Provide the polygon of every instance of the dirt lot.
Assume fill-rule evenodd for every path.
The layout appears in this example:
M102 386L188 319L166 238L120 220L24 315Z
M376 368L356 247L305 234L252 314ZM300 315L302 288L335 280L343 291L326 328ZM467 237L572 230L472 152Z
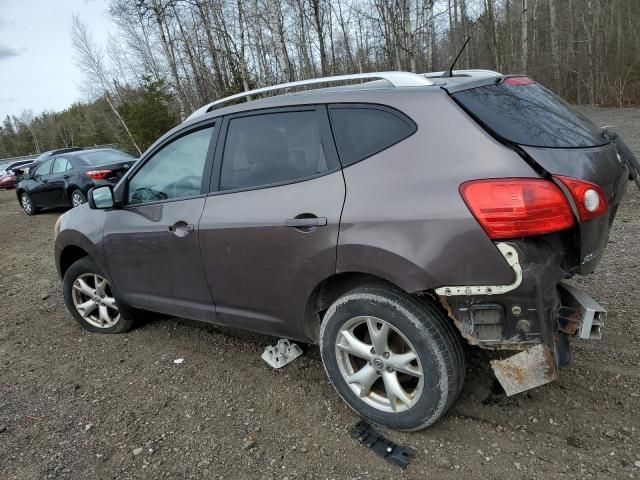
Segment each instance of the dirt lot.
M21 212L13 192L0 192L0 479L83 478L319 478L326 479L359 478L501 479L514 478L640 478L640 303L638 281L640 274L640 193L630 184L627 198L617 217L607 254L596 274L575 281L610 310L604 337L600 342L574 342L574 363L556 383L507 399L496 389L486 353L469 349L468 380L459 400L446 417L430 429L414 434L386 433L397 442L415 447L419 453L404 474L349 437L348 429L358 420L325 381L317 347L309 347L305 355L281 371L271 370L259 357L269 338L169 320L151 322L123 336L94 335L81 330L65 310L52 256L52 230L59 211L28 217ZM636 152L640 152L640 110L587 109L587 113L601 124L615 125Z

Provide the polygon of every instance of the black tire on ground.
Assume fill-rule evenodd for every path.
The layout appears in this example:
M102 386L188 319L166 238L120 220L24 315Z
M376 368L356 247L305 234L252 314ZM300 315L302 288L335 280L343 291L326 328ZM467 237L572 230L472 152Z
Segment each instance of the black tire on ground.
M415 298L394 287L384 284L376 284L355 289L340 297L326 312L322 323L320 337L320 349L326 373L337 392L354 411L372 422L397 430L414 431L428 427L445 414L458 397L464 381L466 364L461 340L449 318L428 298ZM352 375L366 366L367 361L350 356L346 367L343 353L344 347L337 349L338 340L344 345L342 327L350 325L357 317L376 318L384 321L409 341L419 360L414 364L422 367L423 387L414 389L411 406L402 411L387 411L364 401L347 381L343 369L352 370L346 373ZM380 379L369 390L375 394L382 392L383 400L386 387L383 381L384 371L393 372L386 367L381 369L377 366ZM364 344L368 346L366 338L368 327L364 325ZM369 363L370 368L376 365L375 357ZM397 372L397 378L409 378ZM392 352L391 357L402 352Z
M102 328L91 324L82 316L76 307L73 296L74 282L80 277L86 274L95 274L104 278L104 274L91 257L85 256L71 265L65 273L63 280L63 293L66 306L75 319L79 322L82 327L92 332L101 333L123 333L129 331L135 324L135 314L136 310L131 308L119 300L116 300L116 304L119 311L119 319L111 326ZM107 286L107 296L115 298L113 291Z
M30 196L25 192L20 193L20 203L22 207L24 212L28 215L32 216L38 213L38 209L34 206Z
M81 205L87 202L87 198L86 195L84 195L82 191L76 189L74 190L73 190L69 198L70 198L72 206L72 207L79 206L74 201L74 197L76 197L81 201Z

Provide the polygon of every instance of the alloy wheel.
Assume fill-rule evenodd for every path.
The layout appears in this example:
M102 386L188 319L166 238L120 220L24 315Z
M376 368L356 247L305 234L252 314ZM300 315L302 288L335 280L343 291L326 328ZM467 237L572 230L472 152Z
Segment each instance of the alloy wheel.
M86 273L77 277L73 283L72 294L73 303L77 311L87 323L98 328L109 328L115 326L120 319L120 313L107 280L102 276L92 273Z
M79 206L85 203L84 199L83 198L79 192L74 192L72 195L72 206L75 207Z
M410 409L418 402L423 392L424 382L422 365L415 349L409 340L396 328L384 320L369 316L358 316L349 320L341 327L336 340L335 353L340 371L345 382L360 399L370 406L385 412L400 412Z

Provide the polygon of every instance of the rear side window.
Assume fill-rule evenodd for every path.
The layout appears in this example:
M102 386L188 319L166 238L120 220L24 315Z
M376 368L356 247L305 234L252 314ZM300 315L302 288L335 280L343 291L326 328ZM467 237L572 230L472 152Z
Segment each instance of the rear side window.
M602 135L602 130L556 95L538 84L530 82L515 82L514 86L503 83L463 90L453 94L453 98L458 102L490 130L507 141L525 146L570 148L599 146L608 142Z
M294 181L318 175L329 170L321 140L321 131L316 110L304 111L269 113L230 119L224 150L220 186L221 190L227 190L255 187Z
M340 157L344 168L383 150L405 139L416 131L416 126L410 119L390 109L372 106L361 107L351 106L334 106L330 109L333 132Z

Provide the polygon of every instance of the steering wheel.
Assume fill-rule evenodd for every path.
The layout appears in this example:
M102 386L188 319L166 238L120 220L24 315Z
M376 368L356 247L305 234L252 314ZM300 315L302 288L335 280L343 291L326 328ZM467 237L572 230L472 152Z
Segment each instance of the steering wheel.
M172 198L178 198L186 196L192 196L192 191L194 195L200 193L202 180L200 176L192 175L191 176L187 176L180 179L175 182L172 187Z

